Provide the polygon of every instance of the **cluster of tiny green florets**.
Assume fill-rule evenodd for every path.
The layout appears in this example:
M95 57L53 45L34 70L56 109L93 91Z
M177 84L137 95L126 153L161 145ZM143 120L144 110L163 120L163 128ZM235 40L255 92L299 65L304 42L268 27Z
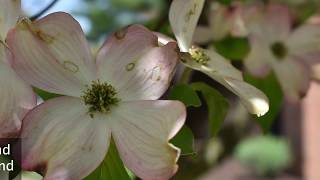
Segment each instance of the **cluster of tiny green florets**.
M279 42L276 42L271 45L271 50L273 54L274 55L279 59L283 59L287 56L288 52L287 48L283 43Z
M118 104L120 100L116 96L117 93L114 87L107 83L102 83L98 80L96 81L92 81L92 84L89 86L87 88L84 92L84 94L82 97L84 101L85 105L89 105L89 110L88 112L92 118L94 112L106 113L110 111L111 107L111 106L116 105Z
M210 59L208 55L207 56L203 49L199 48L191 48L189 52L190 53L193 60L198 63L202 65L207 65L207 64Z

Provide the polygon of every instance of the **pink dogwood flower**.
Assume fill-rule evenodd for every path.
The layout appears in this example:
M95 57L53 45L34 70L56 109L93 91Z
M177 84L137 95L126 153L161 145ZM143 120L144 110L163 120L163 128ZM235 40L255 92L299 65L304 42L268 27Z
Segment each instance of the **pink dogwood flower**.
M0 85L0 100L1 98L0 107L0 138L14 138L18 136L22 125L22 120L26 113L36 105L36 98L33 92L31 87L24 82L13 70L10 66L9 62L13 57L5 42L8 30L13 27L18 19L20 12L20 1L16 0L17 1L0 0Z
M242 103L250 113L260 116L264 115L269 109L268 98L259 90L253 86L247 83L243 80L242 73L231 65L231 63L213 50L199 48L192 45L192 40L196 26L204 4L204 0L174 0L171 5L169 14L169 18L172 29L176 37L182 56L181 60L184 65L198 71L200 71L206 74L210 77L223 85L238 96L239 96ZM171 40L164 38L161 35L160 43L165 44Z
M25 118L21 135L22 141L22 169L41 171L45 179L81 179L85 177L98 167L106 155L111 138L113 139L119 152L121 158L127 167L142 179L169 179L176 171L180 150L168 142L179 130L185 122L186 114L185 106L181 102L175 101L157 100L167 89L177 64L178 56L176 43L170 43L164 46L158 46L157 36L142 26L133 25L112 35L103 45L96 55L92 55L80 25L69 15L65 13L54 13L34 22L24 19L19 22L15 29L10 31L8 37L8 43L14 54L13 66L16 72L33 85L50 92L65 95L45 102L34 109Z
M292 20L290 16L288 8L285 6L275 4L271 4L266 7L258 6L249 7L245 13L246 25L250 34L249 38L251 46L251 50L245 61L245 65L251 74L262 77L270 73L270 70L273 70L278 79L284 93L290 100L297 100L305 95L309 87L310 79L320 80L319 72L316 67L320 61L320 23L306 23L301 25L295 29L292 28Z

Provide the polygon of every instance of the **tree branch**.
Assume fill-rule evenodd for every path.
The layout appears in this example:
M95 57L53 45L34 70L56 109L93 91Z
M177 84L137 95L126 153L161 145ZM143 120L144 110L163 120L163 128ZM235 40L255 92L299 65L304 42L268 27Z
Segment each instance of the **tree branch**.
M36 14L30 17L30 20L34 21L35 20L42 16L42 15L55 5L58 1L59 0L51 0L53 1L49 4L42 10Z

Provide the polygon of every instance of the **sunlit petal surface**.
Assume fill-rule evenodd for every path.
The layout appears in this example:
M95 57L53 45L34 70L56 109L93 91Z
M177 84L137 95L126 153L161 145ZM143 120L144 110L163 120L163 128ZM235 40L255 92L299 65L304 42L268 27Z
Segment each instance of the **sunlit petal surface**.
M269 110L268 99L260 90L249 84L244 81L241 72L231 65L230 61L227 60L215 52L211 50L203 50L208 55L210 59L207 64L203 65L196 62L190 58L184 58L184 64L192 68L200 71L206 74L210 77L223 85L238 96L239 96L242 103L248 110L251 113L260 116L264 115Z
M60 97L45 102L33 110L26 117L23 126L23 130L21 135L22 155L22 166L23 170L38 171L45 174L45 179L82 179L91 173L94 169L98 167L106 155L110 140L111 133L110 129L106 124L107 119L102 119L98 115L93 118L87 113L87 107L83 105L80 98L64 97Z
M0 138L14 138L18 136L21 128L22 120L26 113L33 108L36 104L36 97L32 90L30 86L29 86L19 77L15 73L7 63L8 59L13 57L7 52L6 54L6 49L3 44L0 44L0 96L1 101L0 104Z
M178 49L176 43L172 42L163 46L158 46L158 41L155 35L144 27L139 25L133 25L125 29L116 33L108 39L98 53L97 58L98 78L111 84L117 89L120 98L125 101L130 100L154 100L159 98L167 89L170 84L173 75L178 62Z
M133 102L122 103L114 113L116 113L115 118L116 122L113 123L112 128L112 134L121 157L127 167L131 170L138 176L143 179L169 179L177 170L177 160L181 151L169 143L169 141L180 129L184 123L186 117L186 113L184 105L177 101L131 101Z
M88 84L96 78L96 68L91 53L84 35L79 24L69 15L65 13L55 13L33 23L25 19L20 21L16 28L8 33L8 44L15 57L12 63L15 70L21 77L29 83L37 87L53 93L75 96L80 96L86 84Z
M175 0L171 3L169 15L169 20L173 31L176 37L179 47L182 52L188 52L189 48L191 48L193 35L199 18L205 1L203 0Z

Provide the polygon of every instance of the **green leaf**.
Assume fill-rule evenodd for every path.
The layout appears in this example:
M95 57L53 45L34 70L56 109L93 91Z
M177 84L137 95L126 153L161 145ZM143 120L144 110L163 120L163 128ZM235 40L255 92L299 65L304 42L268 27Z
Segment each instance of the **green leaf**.
M247 39L245 38L226 37L226 38L220 41L214 43L214 46L217 52L224 56L226 58L232 60L241 60L245 58L248 53L250 49L249 43Z
M231 4L233 0L218 0L218 2L226 6L232 5Z
M255 117L255 118L260 125L264 132L268 132L273 122L276 118L278 114L280 111L283 99L283 94L280 86L274 74L271 74L267 77L263 79L255 78L252 76L248 74L244 74L244 79L249 83L253 85L264 92L269 99L269 106L270 104L269 112L265 115L261 117Z
M309 18L316 13L318 8L315 2L314 0L314 2L310 2L302 4L299 5L299 8L296 8L294 12L294 13L298 20L298 22L302 23L306 21Z
M211 132L212 135L215 136L221 128L228 111L229 105L229 104L225 97L220 94L217 90L211 87L204 83L198 82L191 85L194 90L197 91L201 92L204 97L205 100L208 108L208 115L209 125Z
M169 97L170 100L178 100L184 103L187 107L191 106L196 107L200 107L201 105L201 101L196 92L188 85L184 84L180 84L173 87L170 92Z
M93 172L87 177L86 176L85 180L107 180L105 179L112 180L120 180L118 179L125 180L131 180L131 179L126 170L123 163L120 158L116 148L115 143L111 140L108 152L104 160L97 169Z
M194 148L194 137L192 132L191 129L184 125L180 131L178 133L171 141L172 145L173 144L177 147L181 149L181 154L184 155L194 154L195 153Z
M49 99L50 99L61 96L61 95L56 94L47 92L38 88L34 87L33 89L38 96L39 96L45 101Z

